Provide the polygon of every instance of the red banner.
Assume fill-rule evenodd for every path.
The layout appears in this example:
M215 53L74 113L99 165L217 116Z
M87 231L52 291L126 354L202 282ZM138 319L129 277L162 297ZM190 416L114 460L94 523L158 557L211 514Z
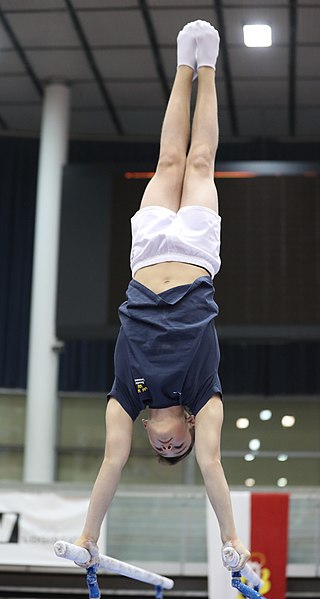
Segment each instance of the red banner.
M261 493L257 494L253 493L251 497L251 562L264 581L264 586L261 590L262 595L270 599L285 599L286 585L287 547L288 533L288 520L289 498L289 494L283 494Z

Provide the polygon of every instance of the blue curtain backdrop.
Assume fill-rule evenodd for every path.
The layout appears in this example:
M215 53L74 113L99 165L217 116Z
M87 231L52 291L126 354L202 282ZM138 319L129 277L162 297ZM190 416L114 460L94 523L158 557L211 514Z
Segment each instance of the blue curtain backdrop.
M14 139L0 139L0 299L0 387L25 387L26 379L26 368L30 303L30 285L31 279L34 226L36 183L36 171L38 148L37 143L18 141Z
M38 143L34 140L18 140L13 138L5 139L1 138L0 143L0 388L26 388L29 323L35 210L38 152ZM66 344L60 359L59 388L66 390L94 391L107 390L113 375L113 342L89 342L85 340ZM78 152L81 156L81 144Z
M36 188L38 151L38 142L34 140L21 140L13 138L0 138L0 388L26 388L29 320ZM320 342L296 341L289 343L259 343L225 342L221 344L221 365L220 374L225 392L234 394L255 393L267 395L276 393L313 394L320 392ZM114 341L83 341L68 342L61 354L60 364L59 389L69 391L106 391L111 384L113 376L113 357ZM133 160L143 160L155 162L157 155L157 145L132 144L126 148L121 144L111 144L76 142L70 146L70 161L79 163L102 162Z

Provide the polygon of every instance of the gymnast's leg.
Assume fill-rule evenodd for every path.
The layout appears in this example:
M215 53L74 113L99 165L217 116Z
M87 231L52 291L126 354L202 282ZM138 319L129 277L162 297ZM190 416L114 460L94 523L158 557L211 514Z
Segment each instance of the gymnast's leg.
M212 26L205 22L195 22L197 45L198 83L197 101L193 120L191 144L187 159L181 203L181 207L193 205L201 205L212 209L218 213L218 200L217 193L213 178L215 156L218 144L218 126L217 101L215 83L215 64L219 47L219 34Z
M187 24L177 38L178 62L178 67L167 107L163 124L160 142L160 152L156 172L146 188L141 203L141 208L149 206L162 206L177 212L179 208L186 163L186 155L190 134L190 101L195 62L195 47L196 41L192 31Z

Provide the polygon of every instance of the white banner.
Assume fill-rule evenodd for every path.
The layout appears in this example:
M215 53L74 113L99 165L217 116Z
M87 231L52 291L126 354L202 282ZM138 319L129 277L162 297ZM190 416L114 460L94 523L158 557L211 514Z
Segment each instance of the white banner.
M222 564L221 552L222 542L221 544L220 531L217 519L211 506L207 498L207 540L208 562L208 593L209 599L236 599L237 595L237 591L231 585L231 574ZM245 491L243 492L231 492L231 497L237 532L244 545L250 548L250 528L251 524L250 507L250 493Z
M56 557L53 550L54 543L58 540L65 540L69 542L74 542L81 532L83 527L89 499L77 496L66 495L50 492L20 492L0 491L0 565L34 565L41 566L70 567L72 562ZM106 549L104 541L106 535L102 533L99 542L100 553L105 553Z

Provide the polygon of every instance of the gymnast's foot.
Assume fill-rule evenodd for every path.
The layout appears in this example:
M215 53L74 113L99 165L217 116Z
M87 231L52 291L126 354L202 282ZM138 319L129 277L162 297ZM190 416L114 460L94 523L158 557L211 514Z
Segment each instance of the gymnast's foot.
M177 66L187 66L194 70L193 80L197 77L196 60L196 51L197 47L196 40L196 32L194 27L194 23L188 23L179 33L177 39Z
M220 39L218 31L209 23L205 21L199 20L191 24L195 33L197 49L196 52L197 68L204 67L210 67L214 69L216 68L216 63L219 51L219 47Z

